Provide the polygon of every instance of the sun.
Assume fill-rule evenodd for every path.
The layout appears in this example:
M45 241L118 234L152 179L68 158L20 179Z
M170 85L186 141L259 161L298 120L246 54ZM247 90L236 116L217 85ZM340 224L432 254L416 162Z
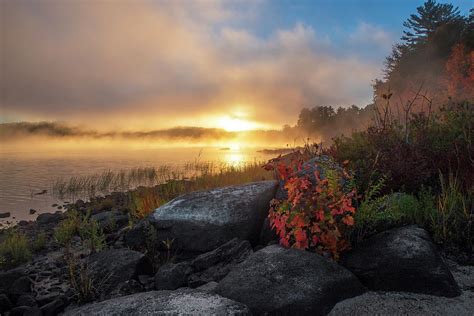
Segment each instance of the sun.
M230 132L236 132L247 131L257 129L259 125L257 123L250 121L246 120L242 118L227 116L223 116L218 119L218 126L223 129Z

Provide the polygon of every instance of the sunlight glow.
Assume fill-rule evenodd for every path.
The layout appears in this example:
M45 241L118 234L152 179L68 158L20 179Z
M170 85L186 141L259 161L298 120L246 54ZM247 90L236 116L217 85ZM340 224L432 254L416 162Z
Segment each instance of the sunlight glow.
M232 132L247 131L257 129L259 128L259 124L241 118L228 116L225 116L218 119L218 127L219 127L227 131Z

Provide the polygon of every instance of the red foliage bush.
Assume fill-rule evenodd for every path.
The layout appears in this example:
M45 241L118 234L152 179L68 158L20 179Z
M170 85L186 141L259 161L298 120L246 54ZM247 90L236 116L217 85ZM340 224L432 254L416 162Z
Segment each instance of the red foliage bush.
M321 254L329 254L333 259L338 260L340 253L350 247L349 243L346 237L348 230L354 223L353 216L356 210L352 205L352 201L355 196L355 190L346 191L344 183L348 183L351 177L345 170L338 171L325 169L315 163L311 166L294 160L286 163L279 161L276 166L279 175L288 194L288 198L284 200L272 200L269 215L270 224L279 236L281 246L312 250ZM314 171L314 175L302 172L302 168L307 168Z

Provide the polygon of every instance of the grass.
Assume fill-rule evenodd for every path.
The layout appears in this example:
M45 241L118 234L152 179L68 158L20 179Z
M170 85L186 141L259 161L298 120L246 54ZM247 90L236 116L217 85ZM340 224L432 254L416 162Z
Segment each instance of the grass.
M60 199L92 198L99 195L103 195L115 191L128 191L140 186L145 186L149 187L161 184L172 183L183 181L192 181L196 183L195 187L203 189L252 181L271 178L271 175L260 167L263 164L258 162L234 164L195 161L187 163L179 167L174 167L170 165L163 165L156 167L135 168L126 170L113 171L109 170L99 174L72 177L68 179L57 179L52 185L52 192L54 196Z
M0 245L0 268L10 268L15 267L30 260L32 255L29 245L29 241L26 235L13 230L6 234L8 234L6 238Z

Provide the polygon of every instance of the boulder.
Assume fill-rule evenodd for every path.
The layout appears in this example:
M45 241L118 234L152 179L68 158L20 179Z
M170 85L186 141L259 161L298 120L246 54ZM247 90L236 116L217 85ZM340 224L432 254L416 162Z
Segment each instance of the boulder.
M24 268L22 267L17 267L19 268L12 269L5 271L0 271L0 291L5 291L9 292L11 289L12 284L18 279L27 275Z
M328 315L335 316L345 315L349 316L356 315L364 315L368 316L375 315L447 315L467 316L474 315L474 293L470 292L466 292L460 296L455 298L449 298L420 294L401 292L367 292L365 294L339 302Z
M40 225L56 224L64 218L64 215L60 213L62 212L57 212L55 213L45 213L38 215L37 219L36 217L36 222Z
M116 316L121 315L203 315L250 315L249 309L244 305L222 297L200 291L183 289L175 291L155 291L139 293L131 295L82 306L78 308L65 312L64 315L74 316L85 315L112 315Z
M277 186L277 181L262 181L242 185L219 188L207 191L194 192L179 197L155 210L146 220L154 226L157 231L157 241L174 240L173 247L181 251L191 253L201 253L209 251L236 237L244 240L248 240L255 246L258 242L260 231L264 220L268 213L269 201L274 197ZM146 226L143 222L125 236L125 243L132 247L140 247L143 243L145 234L143 230Z
M106 211L104 212L98 213L91 216L91 219L96 220L100 228L104 230L109 230L114 224L117 228L125 226L129 222L129 218L128 215L123 213L119 211Z
M245 240L243 241L235 238L212 251L197 256L191 263L194 272L188 277L188 286L194 288L213 281L219 281L223 278L238 264L244 261L253 251L249 242Z
M344 255L341 263L350 270L371 290L394 291L402 291L452 297L460 295L460 290L450 271L438 253L428 233L424 230L415 226L408 226L394 229L377 234L359 244L355 248Z
M157 272L155 276L155 289L160 290L174 290L186 285L188 277L193 271L189 262L183 262L175 264L168 263L161 266Z
M160 267L155 276L155 288L158 290L173 290L183 286L189 286L194 288L213 281L218 281L225 277L233 267L248 257L252 252L251 244L247 241L243 241L235 238L212 251L199 255L195 259L174 264L170 263L164 265Z
M0 315L2 315L8 310L12 307L12 304L10 300L6 294L0 294Z
M112 289L114 286L131 279L138 275L146 261L143 254L136 251L125 249L109 249L94 254L87 258L87 266L93 278L97 281L104 281L103 290L107 291Z
M365 289L356 277L349 271L332 261L314 253L295 249L286 249L276 245L271 245L260 250L251 255L228 274L218 285L214 292L220 295L247 305L253 313L258 314L268 313L273 314L323 315L330 311L335 304L339 301L364 293Z

